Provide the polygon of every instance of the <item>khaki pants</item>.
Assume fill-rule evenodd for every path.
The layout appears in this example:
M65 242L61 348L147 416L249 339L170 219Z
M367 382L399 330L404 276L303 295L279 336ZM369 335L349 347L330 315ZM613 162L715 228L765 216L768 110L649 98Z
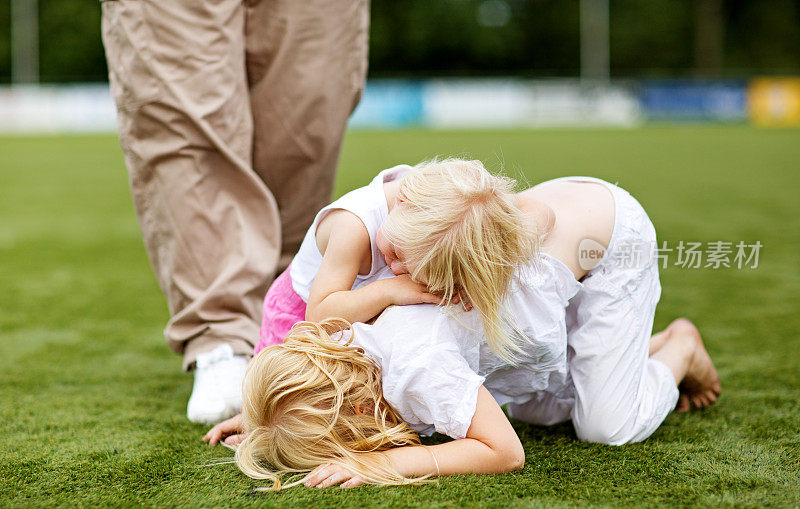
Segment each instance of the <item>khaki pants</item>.
M119 136L129 173L134 203L150 261L167 299L171 318L164 332L171 349L184 356L183 368L189 370L197 354L228 342L239 354L250 354L258 337L262 299L277 269L289 262L318 210L329 202L346 121L360 97L366 73L368 26L368 0L116 0L102 2L102 34L108 62L111 87L118 108Z

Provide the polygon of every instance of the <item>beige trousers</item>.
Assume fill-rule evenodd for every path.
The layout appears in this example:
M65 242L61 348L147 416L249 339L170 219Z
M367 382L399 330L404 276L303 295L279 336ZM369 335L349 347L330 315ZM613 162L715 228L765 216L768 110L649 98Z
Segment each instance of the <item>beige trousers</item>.
M228 342L239 354L251 354L258 336L263 296L277 269L289 263L317 211L330 201L335 170L348 117L360 98L366 74L369 17L367 0L115 0L102 2L102 34L107 56L111 88L118 107L119 136L130 178L133 200L149 257L172 314L164 333L172 350L184 356L183 368L189 370L197 354Z

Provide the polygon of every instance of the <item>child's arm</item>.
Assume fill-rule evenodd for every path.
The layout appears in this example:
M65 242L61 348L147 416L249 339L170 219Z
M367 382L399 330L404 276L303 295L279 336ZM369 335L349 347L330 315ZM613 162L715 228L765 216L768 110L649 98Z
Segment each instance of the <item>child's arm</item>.
M438 475L448 475L472 473L486 474L507 472L522 469L525 459L525 453L520 441L504 412L486 388L481 386L478 393L476 410L467 433L466 438L428 447L435 457L439 468ZM430 454L422 447L401 447L384 452L400 473L406 476L419 476L429 474L437 474L436 466Z
M350 290L359 272L361 264L366 260L372 261L369 234L360 219L353 214L346 211L335 211L325 220L331 222L324 227L328 234L327 239L318 239L318 244L323 254L323 259L311 289L306 310L306 319L318 322L326 318L340 317L352 322L366 322L392 304L440 303L441 298L427 292L425 286L414 282L409 276L405 275L374 282L357 290Z
M409 446L391 449L379 454L384 454L400 474L413 477L427 475L448 475L474 473L483 474L501 473L522 469L525 460L524 451L519 439L503 411L488 391L481 385L478 394L476 410L465 438L438 445L426 447L418 446ZM363 479L339 465L325 465L318 467L304 479L307 486L326 487L341 483L343 487L354 487L364 483Z

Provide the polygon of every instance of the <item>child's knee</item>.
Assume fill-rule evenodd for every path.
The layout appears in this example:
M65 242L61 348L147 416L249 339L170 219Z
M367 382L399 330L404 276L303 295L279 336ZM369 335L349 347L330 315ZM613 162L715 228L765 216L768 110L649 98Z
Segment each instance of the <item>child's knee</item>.
M576 434L580 440L593 443L598 443L608 445L621 445L627 442L623 440L619 440L618 435L618 431L609 426L602 423L591 422L589 423L575 424L575 428Z
M685 318L678 318L669 325L668 330L670 337L678 335L687 336L694 338L699 338L700 334L696 326L689 320Z
M605 408L590 408L586 409L577 409L573 413L573 424L577 437L583 441L611 445L622 445L631 441L632 437L630 431L632 419L624 417L620 412L609 411Z

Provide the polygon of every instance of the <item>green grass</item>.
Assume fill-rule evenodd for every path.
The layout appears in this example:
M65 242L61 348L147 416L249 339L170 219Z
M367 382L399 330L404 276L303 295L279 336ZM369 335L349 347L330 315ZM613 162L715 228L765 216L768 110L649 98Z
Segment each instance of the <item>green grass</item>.
M184 413L192 381L161 339L167 308L149 267L136 224L120 151L114 137L0 138L0 480L0 506L271 506L494 507L601 505L797 506L800 501L800 136L799 130L760 130L746 127L688 126L622 130L352 132L343 153L337 193L365 183L378 169L442 154L472 155L533 183L560 175L583 174L618 181L638 197L650 213L662 241L760 241L764 244L758 269L695 270L672 267L662 271L663 296L655 321L660 328L676 316L687 316L698 323L723 379L723 396L714 408L669 418L646 443L614 448L577 442L569 425L545 428L516 423L528 456L524 471L508 475L452 477L421 487L317 491L303 488L277 494L254 493L255 484L231 466L202 466L229 453L221 448L208 449L199 439L206 428L187 422Z

